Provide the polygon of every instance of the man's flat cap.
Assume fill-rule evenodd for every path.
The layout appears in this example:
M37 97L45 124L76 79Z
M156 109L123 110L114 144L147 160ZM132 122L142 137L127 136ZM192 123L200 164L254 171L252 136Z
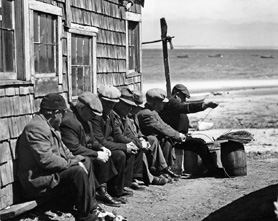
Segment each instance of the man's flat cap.
M182 93L186 95L187 98L190 98L190 94L187 88L187 87L182 84L177 84L173 87L172 92L172 94L176 92L177 91Z
M98 97L94 94L91 92L87 91L78 96L78 100L85 105L88 105L94 114L99 115L97 116L102 116L103 108L101 103Z
M99 87L98 90L99 97L102 99L113 102L119 102L119 99L121 95L121 93L116 87L108 85L103 85Z
M168 97L167 99L166 92L162 89L158 88L154 88L149 90L146 92L146 99L149 100L160 100L164 102L168 102Z
M132 106L137 106L135 102L134 103L134 99L132 91L128 88L122 88L120 92L121 92L120 100Z
M137 105L138 106L143 108L144 107L143 102L144 102L143 97L143 93L142 95L141 91L137 90L134 90L133 93L134 101Z
M51 94L47 94L42 100L40 106L41 109L50 110L65 110L69 107L67 107L65 99L59 94L57 93L49 93Z

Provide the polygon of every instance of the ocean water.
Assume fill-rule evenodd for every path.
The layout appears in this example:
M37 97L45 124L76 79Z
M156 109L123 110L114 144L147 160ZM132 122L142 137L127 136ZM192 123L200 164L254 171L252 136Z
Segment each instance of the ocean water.
M248 83L248 81L265 80L271 81L273 79L278 79L278 50L251 50L239 49L241 50L233 49L235 50L227 49L223 50L203 49L178 49L170 50L169 48L168 52L171 81L176 82L216 81L218 80L222 81L237 80L239 82L243 80ZM162 49L143 49L143 56L142 60L143 72L143 81L149 83L161 83L165 82L165 75ZM223 55L223 57L210 57L208 56L219 54ZM271 55L275 58L262 58L259 56L269 56ZM176 56L185 56L189 56L186 58L179 58Z

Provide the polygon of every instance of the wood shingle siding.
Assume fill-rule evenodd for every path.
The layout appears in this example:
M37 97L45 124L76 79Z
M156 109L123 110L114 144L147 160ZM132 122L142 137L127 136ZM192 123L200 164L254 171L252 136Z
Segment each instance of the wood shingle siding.
M83 34L88 38L93 39L90 43L94 51L88 56L91 56L91 71L94 83L92 87L94 92L99 85L108 84L120 88L128 85L131 89L141 89L141 72L133 75L128 75L128 60L127 13L119 0L14 0L13 2L15 9L15 22L16 42L15 47L16 57L15 62L17 79L13 80L0 80L0 192L0 221L6 217L10 218L36 206L38 202L30 202L17 206L12 204L20 203L19 189L19 185L17 181L15 172L17 159L16 152L16 143L18 137L27 123L31 120L34 113L39 111L41 101L43 96L49 93L56 92L60 93L66 100L70 100L72 95L72 82L70 82L72 74L71 53L71 38L72 33L82 39L82 32L70 32L73 26L87 27ZM56 56L57 68L57 72L50 75L47 73L35 73L34 68L34 41L32 37L34 34L34 22L32 16L33 11L37 10L43 14L45 6L49 6L46 13L50 13L49 8L55 10L53 21L58 26L53 30L59 32L57 39L58 43ZM133 13L136 17L141 16L141 8L140 1L135 1L135 3L131 8L129 13ZM10 210L3 210L4 208L12 206ZM2 76L8 76L8 73L2 73ZM29 5L30 1L32 6Z

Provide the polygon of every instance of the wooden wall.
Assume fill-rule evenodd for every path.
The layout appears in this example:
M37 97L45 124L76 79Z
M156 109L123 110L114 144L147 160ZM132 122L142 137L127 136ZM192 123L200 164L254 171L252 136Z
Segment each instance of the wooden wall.
M124 8L120 5L119 0L39 0L39 1L57 6L63 8L63 22L65 26L68 24L66 7L66 3L70 1L71 18L71 22L83 25L96 27L99 31L97 37L97 84L107 84L119 87L128 86L135 89L141 89L141 75L126 77L126 52L125 13ZM38 96L35 96L36 87L32 83L16 81L17 82L0 82L0 183L0 210L19 202L19 190L14 170L17 158L15 148L17 139L24 127L38 110L42 98L47 92L46 90ZM67 38L66 32L67 28L63 28L63 33L62 37L63 41L62 53L63 57L63 81L61 85L58 85L58 91L67 99ZM141 6L137 3L131 7L131 12L141 14Z
M34 112L38 110L39 101L34 100L34 88L30 85L7 85L4 87L0 88L0 126L1 130L0 135L0 187L1 185L0 194L0 210L18 201L18 199L13 193L17 190L16 185L16 178L14 168L15 163L16 165L16 158L17 158L15 149L16 145L17 138L21 133L26 124L30 121Z
M141 76L126 77L126 39L125 12L124 8L120 5L118 0L112 0L108 1L102 0L90 0L84 1L76 0L72 0L72 22L83 25L86 25L96 27L99 31L97 37L97 79L98 85L103 84L107 84L117 86L119 87L128 85L132 88L141 89ZM141 14L141 6L138 4L134 4L130 10L135 13Z

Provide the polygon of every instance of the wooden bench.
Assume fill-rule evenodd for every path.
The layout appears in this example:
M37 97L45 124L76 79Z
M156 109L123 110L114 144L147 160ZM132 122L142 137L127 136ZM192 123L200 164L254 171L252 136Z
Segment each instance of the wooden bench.
M46 199L41 199L39 200L35 200L22 203L13 205L8 207L7 208L0 211L0 219L1 221L6 220L8 220L16 217L17 216L22 214L33 209L44 202L48 200Z
M0 221L8 220L12 219L41 205L49 201L55 197L61 197L65 196L70 189L68 186L65 188L59 188L52 192L46 196L39 198L35 200L28 201L12 205L0 211Z

